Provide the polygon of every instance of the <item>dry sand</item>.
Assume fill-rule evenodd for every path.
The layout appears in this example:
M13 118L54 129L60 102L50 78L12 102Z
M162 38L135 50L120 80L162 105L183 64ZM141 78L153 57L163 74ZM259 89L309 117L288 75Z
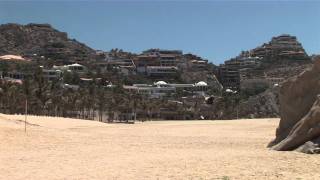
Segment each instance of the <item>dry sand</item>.
M310 155L294 152L279 152L271 151L266 148L267 143L274 137L274 132L279 120L275 119L240 120L232 121L172 121L150 122L131 124L108 124L90 121L59 118L37 117L30 117L27 133L24 133L23 116L12 116L0 114L0 179L10 180L19 179L137 179L279 179L320 179L320 155Z

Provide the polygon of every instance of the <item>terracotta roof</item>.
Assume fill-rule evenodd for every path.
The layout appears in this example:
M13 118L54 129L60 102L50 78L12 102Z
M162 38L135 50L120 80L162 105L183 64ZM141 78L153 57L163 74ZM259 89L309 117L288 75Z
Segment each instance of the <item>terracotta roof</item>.
M29 61L27 60L21 56L15 55L2 55L4 56L0 56L0 59L3 60L12 60L25 61Z

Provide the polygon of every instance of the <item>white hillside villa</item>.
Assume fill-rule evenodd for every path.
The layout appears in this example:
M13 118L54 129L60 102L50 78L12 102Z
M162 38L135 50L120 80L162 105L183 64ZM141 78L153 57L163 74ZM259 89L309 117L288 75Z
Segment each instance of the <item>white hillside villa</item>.
M123 86L123 88L129 91L135 91L139 93L147 95L151 98L161 98L169 94L173 94L177 92L177 90L181 90L189 92L195 95L199 95L203 96L205 95L207 90L208 90L208 84L202 81L194 84L170 84L163 81L157 81L159 82L155 82L153 85L143 84L134 84L131 86Z
M75 64L68 65L58 66L53 66L53 69L58 70L64 71L68 71L75 72L79 74L83 74L87 73L87 67L80 64L75 63Z

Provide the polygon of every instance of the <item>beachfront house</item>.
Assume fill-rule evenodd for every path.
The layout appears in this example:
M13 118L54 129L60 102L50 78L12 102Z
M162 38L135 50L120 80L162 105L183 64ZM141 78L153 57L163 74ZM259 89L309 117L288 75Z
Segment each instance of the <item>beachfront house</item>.
M173 95L174 94L178 92L176 91L182 91L187 92L192 95L206 96L205 95L209 88L206 82L201 81L197 83L193 84L173 84L167 83L163 81L157 81L159 82L155 82L153 85L147 84L134 84L131 86L126 86L128 85L123 86L124 89L130 91L134 91L138 93L146 95L150 98L161 98L167 96Z
M60 66L53 66L54 71L55 70L59 70L63 72L66 71L74 72L80 74L78 75L83 75L87 73L88 72L88 68L87 67L77 63L73 64Z

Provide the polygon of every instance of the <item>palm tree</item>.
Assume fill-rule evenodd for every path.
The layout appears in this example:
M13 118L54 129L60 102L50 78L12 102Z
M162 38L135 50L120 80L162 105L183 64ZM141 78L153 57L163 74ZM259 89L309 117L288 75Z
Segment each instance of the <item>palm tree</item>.
M103 114L106 108L106 91L103 87L99 86L98 85L97 94L96 100L97 106L99 117L99 121L101 122L103 121L102 117L103 119Z
M9 87L8 92L8 94L7 95L10 100L8 101L9 111L10 114L17 113L17 109L19 109L16 107L20 107L18 105L20 101L19 102L20 96L20 92L19 92L20 90L18 86L14 84L13 84Z
M7 113L8 101L9 100L7 94L8 94L9 84L5 81L0 81L1 83L1 89L0 93L1 93L0 99L1 103L1 109L3 109L3 112L6 113Z
M49 84L46 80L43 75L42 69L40 67L36 69L36 72L34 76L34 81L36 86L34 90L35 97L37 98L38 102L38 106L39 108L37 114L43 114L44 112L47 101L50 99L50 88L49 90L50 85Z
M128 101L129 107L129 108L133 109L130 111L133 113L134 117L134 119L132 120L136 121L137 117L137 109L141 102L141 97L138 93L132 92L134 93L130 93L128 94L129 98L128 96L129 103Z

